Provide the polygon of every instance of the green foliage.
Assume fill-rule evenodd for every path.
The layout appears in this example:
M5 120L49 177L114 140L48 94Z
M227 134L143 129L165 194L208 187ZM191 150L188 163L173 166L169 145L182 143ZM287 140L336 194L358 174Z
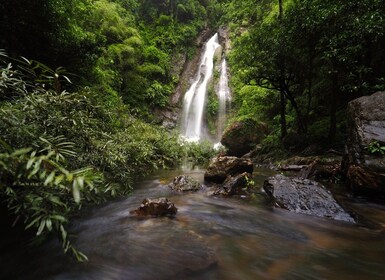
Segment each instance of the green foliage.
M94 199L98 192L97 183L101 177L90 168L84 168L72 171L67 170L63 165L66 161L66 157L75 157L74 142L68 142L63 136L47 139L40 137L39 142L34 144L38 149L27 148L14 150L3 141L1 141L4 152L0 154L0 196L6 203L9 210L15 217L15 224L19 219L25 224L25 229L34 228L37 236L45 236L52 232L58 233L61 238L65 252L70 251L76 256L79 261L83 261L88 258L73 247L69 239L65 226L68 222L70 212L82 206L82 197L87 200Z
M208 160L215 156L215 155L219 152L214 149L213 144L209 141L203 141L199 142L184 142L183 144L184 152L185 156L189 161L199 165L205 164L209 161Z
M0 99L0 129L1 133L0 148L0 196L7 205L9 212L27 228L35 228L39 237L44 238L51 232L58 233L63 242L64 252L71 252L80 260L86 260L85 256L71 245L65 226L75 211L83 205L100 202L112 196L126 194L130 191L133 180L146 174L156 168L163 168L174 165L180 161L184 154L184 149L178 142L178 136L165 130L145 123L131 116L129 108L117 97L106 96L86 88L81 91L71 93L66 91L59 92L30 76L32 66L6 64L0 70L0 94L9 93L13 97Z
M383 65L385 61L383 50L385 46L384 18L382 14L385 7L383 1L301 1L297 0L283 1L283 14L279 13L279 1L264 0L254 1L230 1L226 6L226 20L231 22L232 49L229 62L233 74L231 81L235 95L238 114L254 116L273 125L280 124L283 130L282 122L270 122L281 115L294 119L292 126L287 121L287 131L291 130L310 135L311 139L328 136L331 140L340 140L338 112L346 106L347 102L354 98L384 89L383 79L385 71L377 65ZM258 86L268 89L269 94L262 98L256 93ZM285 97L282 104L280 95Z
M385 146L383 146L377 141L372 141L365 149L371 154L377 154L384 155L385 153Z
M216 1L188 0L163 1L113 0L38 0L34 1L6 0L0 2L0 45L18 59L10 59L0 49L0 129L1 133L0 162L0 196L6 200L9 211L27 227L36 229L39 237L45 237L53 231L61 236L64 250L84 260L85 256L73 248L65 228L73 213L83 205L100 202L109 197L129 193L133 180L152 170L177 164L186 154L200 164L214 153L210 144L180 145L176 134L145 123L132 115L152 119L152 110L167 105L171 94L177 83L182 64L172 65L170 57L182 57L195 51L195 40L200 31L207 26L207 10L214 12L210 17L213 24L224 6Z

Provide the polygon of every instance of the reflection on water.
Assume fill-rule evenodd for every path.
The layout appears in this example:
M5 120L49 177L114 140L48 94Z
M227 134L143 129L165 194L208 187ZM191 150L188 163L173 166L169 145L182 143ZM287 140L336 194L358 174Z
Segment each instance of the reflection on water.
M0 273L1 280L10 275L8 271L14 271L12 279L232 279L382 279L385 274L385 238L382 227L370 228L291 213L268 206L262 196L258 196L252 201L239 198L220 198L208 196L205 191L181 195L172 193L166 186L181 171L167 171L151 180L141 182L134 193L126 199L121 199L83 212L83 216L74 222L71 229L76 236L75 243L91 260L85 264L77 264L60 254L60 245L53 241L40 249L30 250L24 259L19 252L8 253L2 252L1 262L6 255L14 261ZM162 196L169 197L179 209L175 218L152 218L146 219L130 216L129 211L135 209L146 196L152 198ZM364 214L369 218L376 219L385 213L384 209L371 204L373 211L365 209ZM271 175L268 170L258 169L254 175L256 183L260 188L265 177ZM202 181L204 176L201 170L182 171ZM352 204L356 209L365 207L365 205ZM385 220L383 215L380 222ZM23 259L22 270L20 263Z

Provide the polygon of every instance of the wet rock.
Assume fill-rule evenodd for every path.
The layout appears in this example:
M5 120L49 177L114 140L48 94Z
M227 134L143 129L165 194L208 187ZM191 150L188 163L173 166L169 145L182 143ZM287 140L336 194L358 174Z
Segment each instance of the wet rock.
M218 156L220 157L213 158L210 163L204 175L204 179L209 182L219 183L223 183L229 175L231 176L242 173L246 172L251 174L253 171L253 164L251 160L246 158L241 158L226 156Z
M279 168L280 171L299 171L309 166L305 165L281 165Z
M181 175L174 178L173 182L168 185L173 191L183 192L192 191L197 191L201 189L202 187L202 185L197 181L189 176L185 175Z
M316 161L302 169L300 171L298 174L298 177L305 179L324 180L335 181L340 179L342 175L341 170L341 161L337 160L333 161L327 162L317 161Z
M278 170L283 171L287 171L298 172L297 177L304 179L322 180L335 181L341 179L342 175L341 170L341 156L326 157L321 159L320 157L300 157L296 156L288 159L280 166Z
M248 185L249 180L250 182L250 174L246 172L242 173L235 176L228 176L224 183L212 194L217 195L225 195L223 196L238 195L243 194L246 192Z
M375 194L385 194L385 156L380 153L371 152L369 148L373 143L379 146L385 146L385 92L378 92L370 96L365 96L354 100L349 103L347 113L348 123L347 153L344 157L343 164L343 171L346 176L348 184L352 189L358 192L363 192Z
M354 219L339 205L328 190L321 184L311 180L296 178L290 178L283 175L276 175L266 180L263 187L270 198L275 202L276 206L286 209L292 212L317 216L354 223Z
M232 156L237 156L239 157L249 152L254 149L257 144L263 139L267 131L267 124L259 123L254 120L250 119L246 119L241 121L237 121L231 124L225 131L222 137L221 142L227 149L227 155Z
M145 198L139 208L130 212L131 214L135 214L138 216L171 216L176 215L177 211L177 209L174 204L169 200L166 198L161 198L153 199Z

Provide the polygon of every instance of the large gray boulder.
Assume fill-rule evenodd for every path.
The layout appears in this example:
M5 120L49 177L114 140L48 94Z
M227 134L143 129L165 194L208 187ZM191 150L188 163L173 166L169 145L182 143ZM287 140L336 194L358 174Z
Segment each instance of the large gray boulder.
M268 196L273 200L276 206L286 209L292 212L311 215L349 222L354 222L354 220L336 201L328 190L324 186L317 182L308 179L290 178L280 174L269 178L265 182L263 187Z
M347 112L348 124L347 152L343 162L343 170L346 176L348 184L352 189L359 192L378 193L385 194L385 156L379 151L376 152L375 146L380 147L385 147L385 92L378 92L370 96L365 96L354 100L349 103Z
M204 178L207 182L222 183L225 181L228 176L232 176L246 172L251 174L253 171L253 164L250 159L233 157L227 156L220 156L212 159L204 175Z

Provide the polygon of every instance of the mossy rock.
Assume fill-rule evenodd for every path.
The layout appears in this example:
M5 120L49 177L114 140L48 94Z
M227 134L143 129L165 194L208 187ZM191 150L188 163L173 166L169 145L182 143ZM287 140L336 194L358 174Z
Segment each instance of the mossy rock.
M233 122L225 131L222 137L221 142L227 149L227 154L231 156L241 156L249 152L254 149L256 145L260 143L265 136L267 131L267 126L265 123L259 122L253 119L243 119L245 120L237 121Z

